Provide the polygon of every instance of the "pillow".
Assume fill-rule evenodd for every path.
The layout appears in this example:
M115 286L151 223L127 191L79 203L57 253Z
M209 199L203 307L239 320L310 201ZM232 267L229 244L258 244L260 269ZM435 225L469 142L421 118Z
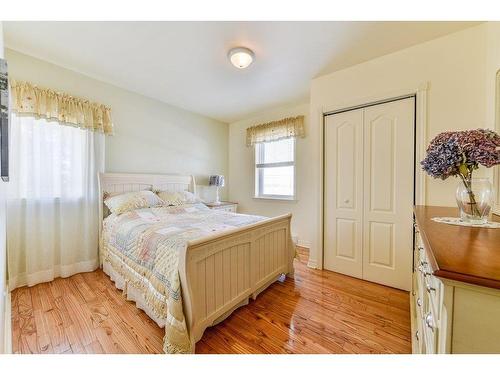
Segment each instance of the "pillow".
M115 214L119 214L136 209L145 208L162 205L163 201L154 193L151 191L139 191L137 192L133 192L112 196L104 200L105 205L109 208L111 212Z
M197 203L201 202L201 199L199 198L194 194L188 191L183 191L179 193L184 197L185 203Z
M185 204L193 203L197 203L202 201L192 193L188 191L175 192L163 191L158 191L157 193L160 198L164 203L164 205L171 206L175 206Z

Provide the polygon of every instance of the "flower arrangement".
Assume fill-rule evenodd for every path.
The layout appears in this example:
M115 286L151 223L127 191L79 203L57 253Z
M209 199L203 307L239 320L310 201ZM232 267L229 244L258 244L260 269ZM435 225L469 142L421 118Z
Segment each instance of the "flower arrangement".
M500 164L500 137L496 132L486 129L446 132L441 133L433 139L427 149L427 156L421 163L422 168L432 177L444 180L451 176L460 177L464 185L469 197L469 203L472 216L481 216L476 201L474 193L472 189L472 173L482 165L488 168Z

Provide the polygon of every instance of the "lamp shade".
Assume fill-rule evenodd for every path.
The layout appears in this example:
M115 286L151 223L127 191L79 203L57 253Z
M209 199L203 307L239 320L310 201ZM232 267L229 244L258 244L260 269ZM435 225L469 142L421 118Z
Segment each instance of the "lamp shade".
M209 185L212 186L216 186L223 187L225 184L224 176L222 175L211 175L209 178Z

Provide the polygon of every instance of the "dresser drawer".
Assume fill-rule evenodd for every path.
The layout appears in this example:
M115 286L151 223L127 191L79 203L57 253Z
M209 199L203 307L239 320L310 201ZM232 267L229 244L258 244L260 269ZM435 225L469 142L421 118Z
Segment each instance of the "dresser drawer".
M435 320L439 319L442 285L441 281L437 277L433 276L429 261L427 255L427 253L417 229L416 234L415 265L415 272L417 273L419 282L417 285L423 298L425 307L429 306L429 312L432 308Z
M435 317L432 311L427 311L422 317L422 328L426 351L427 354L436 354L437 342L437 337L438 337L437 333L438 329Z
M235 212L237 211L236 206L237 205L230 205L232 206L228 206L221 209L221 210L229 212Z
M232 204L227 203L223 203L219 205L212 205L214 204L207 205L210 209L215 210L221 211L232 212L236 213L237 211L237 206L239 206L235 203L230 203Z
M413 338L417 340L415 345L419 353L426 353L431 354L437 352L438 329L439 322L441 283L432 273L425 247L416 225L415 230L413 288L413 294L415 308L414 319L414 326L416 331Z
M425 349L423 331L422 321L421 307L417 306L416 301L418 297L414 295L415 311L414 321L415 323L414 328L415 330L413 334L412 340L415 344L414 347L416 350L416 354L425 354Z

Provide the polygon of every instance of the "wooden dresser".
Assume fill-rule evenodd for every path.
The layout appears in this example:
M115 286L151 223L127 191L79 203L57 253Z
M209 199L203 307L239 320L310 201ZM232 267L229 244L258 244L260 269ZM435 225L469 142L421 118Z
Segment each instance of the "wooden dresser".
M416 206L414 210L415 218L413 277L411 305L412 337L413 353L500 353L500 229L472 228L432 222L433 217L458 217L458 209L446 207ZM494 221L499 221L499 217L494 216Z

